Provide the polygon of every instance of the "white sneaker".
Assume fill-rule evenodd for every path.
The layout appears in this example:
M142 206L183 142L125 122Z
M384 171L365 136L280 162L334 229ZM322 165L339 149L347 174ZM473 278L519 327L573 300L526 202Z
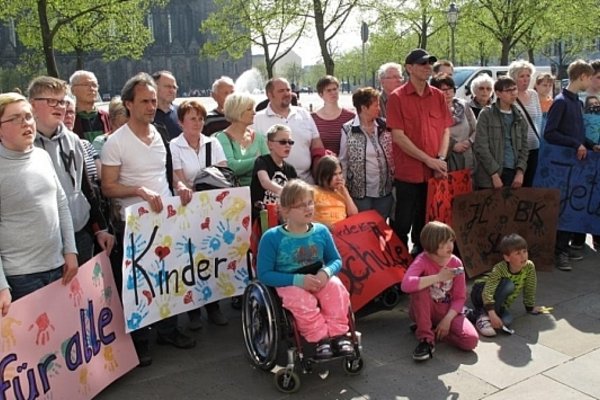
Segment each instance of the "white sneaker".
M490 319L487 315L483 314L477 320L475 324L475 326L477 330L482 336L491 337L496 336L496 332L494 328L492 327Z

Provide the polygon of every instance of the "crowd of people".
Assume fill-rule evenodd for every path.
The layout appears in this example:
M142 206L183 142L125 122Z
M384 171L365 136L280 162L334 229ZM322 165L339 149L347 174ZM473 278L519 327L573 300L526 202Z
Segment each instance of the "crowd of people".
M588 63L578 59L568 67L569 85L553 98L554 77L548 74L535 75L535 67L524 59L512 62L508 75L495 80L484 74L471 81L472 100L457 99L452 64L417 48L406 56L404 64L385 63L378 72L381 91L371 87L359 88L352 94L353 110L339 106L340 81L327 75L315 85L324 105L313 113L293 104L293 92L286 78L271 78L266 85L267 103L259 112L251 94L235 92L234 82L226 76L215 80L211 91L217 107L210 111L194 99L175 104L178 86L173 72L140 73L128 79L119 98L112 99L106 112L95 106L99 83L91 71L76 71L67 82L51 77L38 77L29 84L26 97L16 93L0 93L0 310L7 315L11 302L61 278L66 285L77 273L77 268L102 250L110 255L117 286L121 288L125 207L145 200L153 212L161 212L165 197L180 196L183 206L192 199L196 174L209 165L229 166L242 186L250 187L252 205L279 204L282 224L266 232L259 248L258 278L276 287L285 307L292 312L305 339L316 344L318 358L353 352L346 338L349 294L335 275L342 266L328 227L363 210L377 210L415 257L401 286L411 297L410 314L419 343L412 356L417 360L429 359L440 339L468 351L477 346L478 334L489 336L512 322L508 309L522 290L525 309L535 314L535 268L527 253L527 243L518 235L507 235L499 245L504 258L487 276L476 281L471 296L474 312L465 313L466 283L461 260L453 253L455 234L451 227L438 222L424 224L429 179L445 179L450 171L472 169L474 189L531 187L543 142L575 148L578 160L584 159L588 151L600 151L598 133L586 128L600 106L600 60ZM581 259L586 234L557 231L556 268L571 271L573 260ZM153 324L158 343L179 348L194 348L196 341L179 329L176 315ZM132 337L142 366L151 364L148 327L134 331ZM204 307L209 321L218 325L228 325L217 301ZM202 326L200 309L189 312L189 328L194 331ZM231 306L240 307L239 298L234 298ZM594 246L600 246L600 238L594 236Z

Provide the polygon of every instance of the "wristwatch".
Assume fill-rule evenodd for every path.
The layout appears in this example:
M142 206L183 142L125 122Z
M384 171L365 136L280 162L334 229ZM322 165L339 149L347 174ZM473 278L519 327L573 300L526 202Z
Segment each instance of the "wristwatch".
M446 161L446 156L442 155L438 155L437 158L438 159L442 161Z

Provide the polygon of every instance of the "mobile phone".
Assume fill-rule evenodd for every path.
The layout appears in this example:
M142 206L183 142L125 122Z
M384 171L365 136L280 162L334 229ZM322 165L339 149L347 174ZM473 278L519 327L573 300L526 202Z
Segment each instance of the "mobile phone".
M464 269L463 267L460 267L453 269L453 274L456 276L460 275L464 273Z

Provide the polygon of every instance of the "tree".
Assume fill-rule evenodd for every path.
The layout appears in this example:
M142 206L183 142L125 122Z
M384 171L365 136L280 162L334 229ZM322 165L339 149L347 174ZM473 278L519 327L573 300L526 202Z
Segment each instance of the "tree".
M0 3L0 15L3 19L12 18L18 22L16 29L20 40L26 48L38 51L42 49L48 75L59 77L59 73L55 58L55 51L59 50L69 52L76 50L110 52L108 57L121 55L142 54L131 50L134 43L141 52L149 42L149 35L137 29L150 7L154 5L164 4L165 0L71 0L67 1L55 0L27 0L17 1L5 0ZM111 35L111 31L120 33Z
M307 23L307 19L302 0L215 0L217 11L211 14L201 25L201 30L210 35L203 47L203 53L211 57L217 58L225 53L234 58L240 58L253 46L259 46L264 53L265 64L268 78L272 78L275 63L291 51L302 35Z
M315 29L327 75L334 75L335 63L332 56L331 42L343 27L354 8L359 4L359 0L310 0L312 3L312 12L310 16L314 21Z

